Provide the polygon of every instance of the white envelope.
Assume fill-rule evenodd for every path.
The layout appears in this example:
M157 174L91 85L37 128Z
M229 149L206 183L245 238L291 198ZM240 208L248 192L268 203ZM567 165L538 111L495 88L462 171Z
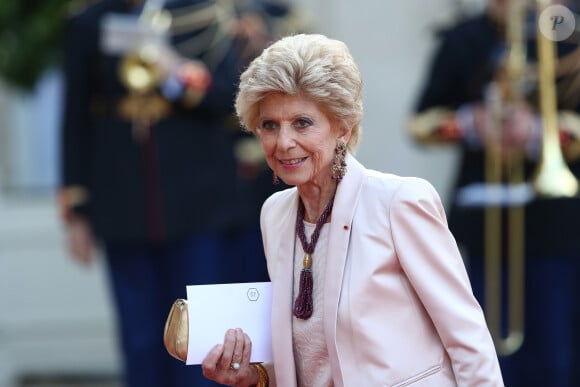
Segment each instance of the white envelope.
M268 362L272 361L271 342L271 282L255 282L253 283L245 283L186 286L187 293L189 317L189 331L188 354L186 364L191 365L200 364L214 346L223 343L226 331L231 328L242 328L249 336L252 342L251 362Z

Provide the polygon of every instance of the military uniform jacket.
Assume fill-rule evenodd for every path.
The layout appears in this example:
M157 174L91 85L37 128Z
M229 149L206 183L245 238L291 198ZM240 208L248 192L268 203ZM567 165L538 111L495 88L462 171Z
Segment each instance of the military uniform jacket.
M97 235L107 242L160 242L182 238L194 232L235 227L254 219L253 208L237 178L235 160L233 155L231 122L234 96L242 62L234 43L229 47L223 58L212 70L213 79L210 89L200 104L189 109L177 101L169 101L171 111L152 125L147 141L136 141L133 134L133 122L119 114L119 106L129 94L119 80L119 56L104 54L100 46L102 18L109 13L126 13L130 12L123 0L102 0L71 18L66 27L64 75L66 83L65 104L62 137L62 183L65 187L80 186L88 190L88 202L77 210L88 216ZM171 1L172 6L189 5L198 1ZM174 42L182 37L174 37Z

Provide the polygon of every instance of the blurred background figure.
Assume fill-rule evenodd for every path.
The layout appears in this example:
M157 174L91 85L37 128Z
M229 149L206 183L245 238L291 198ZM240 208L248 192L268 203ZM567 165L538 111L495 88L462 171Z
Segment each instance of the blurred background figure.
M193 386L210 385L197 367L184 365L167 354L162 343L163 328L172 302L177 298L186 298L185 285L268 280L258 224L258 218L262 197L274 189L270 181L265 189L262 175L268 175L259 149L241 134L233 110L233 98L241 68L276 37L278 22L290 14L290 8L264 1L194 0L155 1L100 0L79 11L69 19L65 30L64 57L65 90L62 135L62 185L58 197L61 218L66 223L69 253L81 264L91 264L97 246L103 250L113 294L123 355L125 380L128 387Z
M441 33L439 46L432 59L410 123L411 136L420 144L454 143L462 149L450 203L450 227L462 249L469 268L475 293L484 307L499 353L506 386L541 386L568 387L580 385L579 369L580 359L580 290L577 279L580 274L580 201L578 197L576 176L580 176L578 145L580 130L580 32L574 27L550 38L538 34L538 17L544 9L539 1L489 0L483 12L460 22ZM557 2L566 6L570 14L563 14L569 24L577 23L578 5L572 2Z

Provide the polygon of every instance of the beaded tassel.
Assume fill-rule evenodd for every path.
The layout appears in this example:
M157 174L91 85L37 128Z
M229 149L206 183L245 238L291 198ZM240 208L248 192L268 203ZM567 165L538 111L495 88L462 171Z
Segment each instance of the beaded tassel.
M294 316L301 319L307 319L312 315L313 307L313 287L312 264L312 256L322 228L332 210L334 195L330 200L317 222L309 244L306 239L304 224L304 207L301 202L298 209L296 224L296 232L301 242L305 254L303 262L303 269L301 270L298 294L294 304Z
M294 305L294 315L298 318L307 319L312 315L313 309L313 279L311 267L312 262L310 254L306 253L303 262L303 268L300 273L299 292Z

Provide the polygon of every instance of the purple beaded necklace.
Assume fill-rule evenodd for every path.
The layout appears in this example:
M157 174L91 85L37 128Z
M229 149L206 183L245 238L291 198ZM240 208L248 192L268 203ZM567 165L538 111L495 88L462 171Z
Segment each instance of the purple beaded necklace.
M296 222L296 232L299 238L305 254L303 261L303 269L301 270L298 295L295 301L293 313L295 317L302 319L307 319L312 316L313 306L313 288L312 265L312 255L316 246L322 227L331 213L334 199L333 195L316 223L310 242L306 240L304 221L304 214L305 210L302 202L299 203Z

